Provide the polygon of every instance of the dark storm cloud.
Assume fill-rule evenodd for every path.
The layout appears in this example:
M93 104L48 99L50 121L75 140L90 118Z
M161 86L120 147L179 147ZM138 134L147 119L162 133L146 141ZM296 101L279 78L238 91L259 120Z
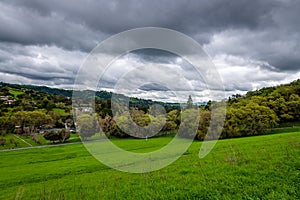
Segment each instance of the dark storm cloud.
M237 1L227 0L193 1L155 0L157 1L142 0L112 1L102 0L76 1L72 0L54 0L50 1L30 0L2 0L0 4L0 74L10 74L9 81L15 76L38 81L47 81L51 84L71 84L81 63L86 55L100 42L112 35L132 28L154 26L174 29L190 36L204 46L204 48L214 60L229 72L223 71L226 90L250 90L256 85L266 86L273 81L278 82L285 80L288 75L297 75L300 67L300 27L298 23L300 16L300 1L294 0L241 0ZM197 85L197 75L190 66L178 61L178 56L160 51L139 50L131 53L137 57L133 62L158 63L180 66L183 72L193 84ZM164 89L149 84L144 90ZM228 66L240 66L234 71ZM249 76L244 73L256 73L256 76ZM125 68L126 61L119 68ZM110 78L119 73L115 71ZM109 80L105 86L110 87Z
M35 46L23 46L19 44L0 43L0 67L1 81L10 82L15 82L21 79L26 81L27 84L32 82L36 83L40 82L53 85L55 85L51 83L55 83L58 85L64 84L70 85L74 83L74 81L78 67L77 66L80 60L86 56L84 54L77 51L72 52L61 49L54 46L41 46L43 47Z
M224 87L224 91L226 91L227 92L236 90L241 91L248 92L246 91L252 90L252 87L250 83L249 82L241 83L240 82L238 83L233 81L231 82Z
M242 38L236 45L246 45L245 50L255 59L266 61L280 70L295 70L300 64L299 57L300 49L287 43L300 44L298 23L300 6L299 1L293 0L282 1L278 0L255 0L251 1L245 0L234 1L228 0L194 1L180 1L166 0L154 1L142 0L136 1L132 0L126 1L101 1L97 0L84 2L80 1L57 0L49 1L27 0L6 0L1 3L0 32L0 40L25 44L54 45L69 49L79 49L88 52L99 42L113 34L133 28L147 26L156 26L174 29L189 35L202 44L210 44L213 36L228 30L235 30L236 36ZM234 52L235 45L221 49L226 53L245 56L243 52ZM251 38L241 36L244 30L248 30L250 35L255 35ZM275 43L281 44L279 48L274 48ZM263 49L258 44L266 45ZM285 54L281 52L290 52Z
M0 39L1 41L17 43L27 45L54 45L70 49L79 49L89 51L97 44L97 40L99 41L102 34L96 31L92 31L82 24L66 20L65 16L57 13L53 10L49 15L41 14L41 12L37 12L36 9L24 7L17 5L0 2L0 25L1 23L0 32Z
M166 91L170 90L166 87L162 85L155 83L150 83L142 85L139 89L146 91Z
M179 56L164 50L157 49L147 48L145 49L140 49L132 51L130 53L137 56L141 59L141 62L147 62L164 63L171 63Z
M243 0L233 2L229 0L195 1L179 1L175 2L171 0L150 1L146 0L134 1L101 1L97 0L84 2L80 1L66 1L57 0L49 1L27 0L9 0L2 4L2 9L8 16L9 20L5 21L13 24L5 23L6 27L1 29L1 38L5 40L29 43L37 43L50 42L57 43L68 48L73 46L68 42L74 42L74 47L86 46L90 46L89 41L78 40L78 34L82 36L83 30L89 31L99 32L109 35L137 27L146 26L156 26L174 29L190 35L191 36L198 35L198 40L208 42L209 38L206 34L230 28L246 28L255 29L265 25L265 23L269 23L268 14L279 4L272 0L266 0L262 1L258 0L251 1ZM84 29L80 31L80 25ZM91 39L102 39L95 37Z
M25 73L24 71L20 71L2 70L3 73L8 73L14 75L20 76L31 79L36 80L44 80L48 81L49 80L62 80L60 79L67 80L72 80L68 83L74 83L73 78L65 76L66 75L59 74L49 73L51 74L43 73Z

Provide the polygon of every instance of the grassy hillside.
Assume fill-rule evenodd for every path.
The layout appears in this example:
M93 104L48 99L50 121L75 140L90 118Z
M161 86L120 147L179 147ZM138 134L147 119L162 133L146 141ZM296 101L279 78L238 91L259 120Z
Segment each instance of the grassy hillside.
M195 141L186 153L174 163L163 169L155 172L142 174L133 174L116 171L105 166L93 158L82 145L74 145L5 152L0 152L0 186L1 190L0 199L176 199L300 199L300 132L289 133L224 140L220 140L210 154L203 159L198 159L198 152L202 142ZM135 139L115 140L114 143L125 149L137 152L144 152L159 148L169 141L168 137L148 139L148 141Z

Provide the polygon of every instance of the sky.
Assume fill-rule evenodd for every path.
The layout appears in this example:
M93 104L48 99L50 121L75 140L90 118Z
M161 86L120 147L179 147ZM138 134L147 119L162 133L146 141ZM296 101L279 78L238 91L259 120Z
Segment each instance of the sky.
M93 0L82 1L60 0L45 1L33 0L1 0L0 5L0 73L1 81L11 83L42 85L68 89L72 88L78 71L91 51L98 44L110 37L123 31L135 28L148 27L160 27L175 30L187 35L199 43L210 58L215 66L223 82L225 95L241 94L264 87L288 83L300 78L300 0L241 0L237 1L225 0L174 1L170 0L125 0L121 1ZM188 62L175 55L171 55L167 52L147 50L132 52L118 58L111 65L102 84L99 88L114 92L116 81L125 71L129 72L136 67L143 67L145 73L134 73L131 77L139 87L132 89L128 89L125 93L130 96L166 101L184 101L185 95L176 98L171 90L163 84L164 82L179 84L182 76L196 90L195 101L204 101L222 98L212 91L208 91L200 78L195 77L195 72ZM148 69L150 74L147 83L143 82L143 77ZM159 65L160 83L155 83L158 73L154 73ZM170 69L177 71L170 80ZM181 92L185 88L176 88Z

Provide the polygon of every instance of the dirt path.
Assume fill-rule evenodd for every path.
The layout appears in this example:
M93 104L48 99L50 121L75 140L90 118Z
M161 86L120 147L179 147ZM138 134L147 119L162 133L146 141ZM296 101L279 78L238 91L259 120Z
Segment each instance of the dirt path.
M12 135L19 139L25 143L30 146L34 146L32 145L20 137L14 134Z

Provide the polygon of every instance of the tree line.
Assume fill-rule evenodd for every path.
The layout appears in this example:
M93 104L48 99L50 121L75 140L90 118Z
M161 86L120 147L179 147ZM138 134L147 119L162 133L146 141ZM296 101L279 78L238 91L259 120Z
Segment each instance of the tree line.
M245 95L234 94L226 100L219 102L208 101L207 104L196 107L193 103L192 97L188 98L184 109L182 109L176 104L160 103L166 110L166 115L157 115L150 112L150 105L158 102L144 101L139 99L131 100L130 109L121 115L113 116L111 108L111 98L102 99L96 95L94 107L96 113L92 115L83 112L77 119L81 137L85 139L92 136L101 129L107 136L114 137L147 137L153 134L151 130L159 130L157 136L165 135L176 132L180 126L189 127L189 120L182 121L182 119L191 119L190 122L195 117L190 110L198 107L199 113L199 120L198 129L195 135L190 135L182 133L181 137L195 137L196 139L203 140L209 128L212 117L212 106L217 106L225 103L227 107L224 126L216 128L223 128L221 138L229 138L267 133L270 128L285 126L292 124L300 125L300 79L289 84L273 87L263 88L259 90L249 92ZM42 127L49 125L60 128L64 128L66 123L73 124L73 118L71 114L72 104L72 99L62 94L53 94L27 89L13 88L5 85L0 88L0 97L5 98L14 99L13 103L9 105L5 104L3 99L0 100L0 129L2 135L9 133L27 134L33 136L40 131ZM65 142L69 137L64 130L59 133L52 132L44 135L51 141L58 141ZM213 126L219 126L217 123Z
M245 95L241 95L237 94L230 97L222 102L213 102L209 101L206 105L199 106L199 126L196 134L192 136L183 134L182 137L194 137L200 140L204 139L208 130L211 121L212 111L211 105L218 106L218 104L225 103L227 107L225 121L223 126L218 128L222 128L221 138L228 138L264 134L269 133L271 128L286 126L293 124L300 125L300 79L289 84L273 87L263 88L259 90L249 92ZM186 104L186 109L182 110L178 108L169 109L166 116L152 116L149 112L149 108L142 106L136 106L125 115L112 117L110 105L110 100L97 104L96 109L98 114L97 118L101 128L108 136L123 137L129 137L128 132L134 132L137 134L148 134L140 131L138 127L146 127L151 123L155 126L161 126L161 122L165 122L158 135L162 135L171 131L176 131L180 125L187 126L186 122L181 121L183 115L187 120L190 116L191 120L195 117L189 114L189 109L195 108L191 97L189 97ZM116 120L122 127L122 129L117 125ZM83 118L88 118L85 114Z

